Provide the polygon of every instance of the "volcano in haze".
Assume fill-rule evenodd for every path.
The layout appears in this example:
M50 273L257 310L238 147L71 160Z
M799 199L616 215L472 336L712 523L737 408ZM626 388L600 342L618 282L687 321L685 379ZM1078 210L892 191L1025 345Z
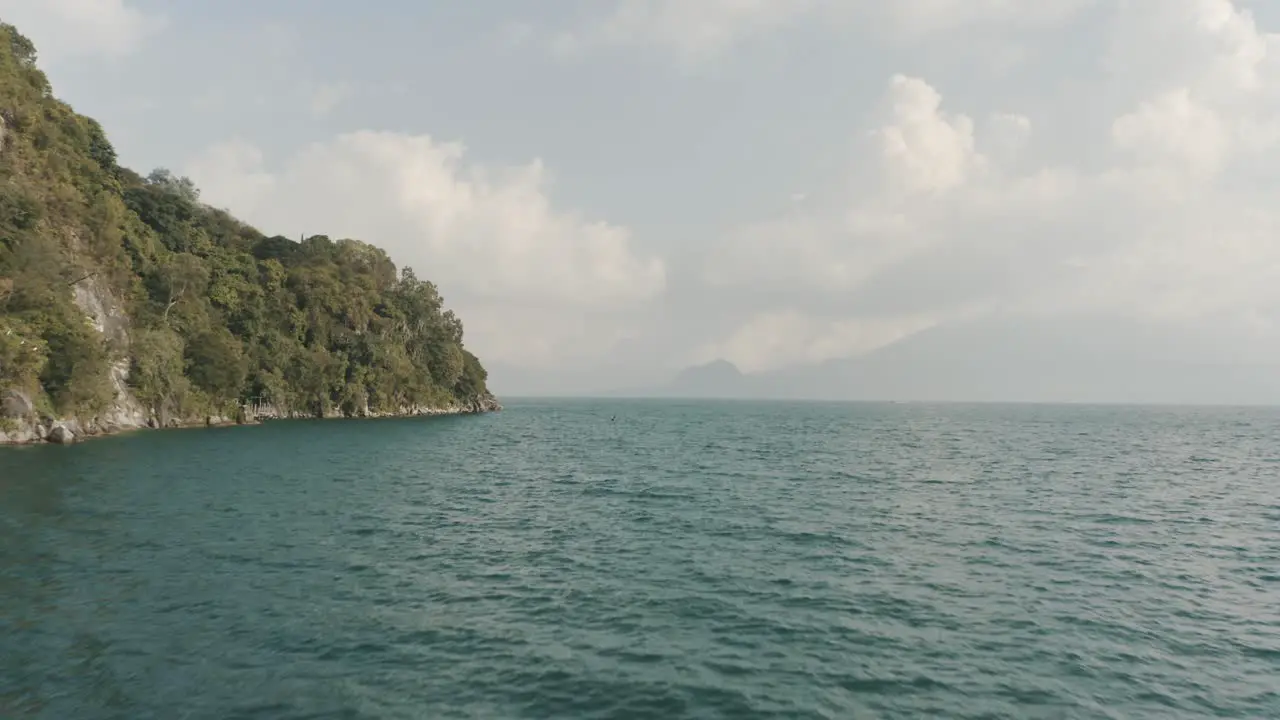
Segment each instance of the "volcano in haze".
M1261 349L1249 356L1220 349L1241 347L1224 330L1187 333L1134 322L1082 317L1057 320L1051 323L992 321L932 328L862 356L751 374L742 373L733 363L723 359L681 370L670 381L626 395L681 398L1026 402L1144 403L1245 405L1280 403L1280 357Z

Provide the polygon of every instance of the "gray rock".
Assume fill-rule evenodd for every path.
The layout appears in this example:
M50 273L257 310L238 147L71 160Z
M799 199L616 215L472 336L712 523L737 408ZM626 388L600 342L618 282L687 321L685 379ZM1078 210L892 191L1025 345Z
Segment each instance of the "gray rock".
M36 433L36 429L31 424L20 424L18 428L9 430L3 441L7 444L26 444L43 440L44 436Z
M45 438L50 442L58 444L70 444L76 441L76 435L64 425L55 425Z
M10 418L28 418L34 414L34 406L30 397L20 391L11 389L0 393L0 416Z

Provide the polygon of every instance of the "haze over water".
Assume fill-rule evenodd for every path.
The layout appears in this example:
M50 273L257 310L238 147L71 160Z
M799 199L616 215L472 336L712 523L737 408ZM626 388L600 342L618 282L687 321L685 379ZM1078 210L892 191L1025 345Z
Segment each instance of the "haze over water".
M524 401L492 416L412 420L283 422L258 427L145 433L63 448L41 447L0 451L0 718L1253 718L1280 717L1280 410L1258 409L668 402Z

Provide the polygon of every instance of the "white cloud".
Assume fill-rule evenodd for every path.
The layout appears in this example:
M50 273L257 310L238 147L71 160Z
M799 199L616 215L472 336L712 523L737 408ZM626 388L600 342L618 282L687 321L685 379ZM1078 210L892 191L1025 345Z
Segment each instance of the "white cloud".
M1251 12L1231 0L1169 0L1160 2L1120 2L1111 30L1110 45L1106 58L1108 71L1118 80L1165 91L1187 86L1195 94L1219 101L1232 101L1242 92L1255 92L1272 83L1280 61L1280 36L1262 31Z
M1253 181L1273 175L1280 159L1280 70L1276 37L1262 32L1250 15L1225 0L1170 0L1157 3L1125 3L1112 27L1110 58L1130 58L1132 71L1117 73L1095 91L1132 98L1125 110L1099 124L1107 133L1084 137L1105 158L1099 167L1071 164L1026 166L1026 150L1056 138L1037 138L1028 116L998 111L981 125L947 108L939 93L921 79L896 76L890 80L885 105L889 116L872 134L879 165L830 198L784 218L749 224L720 246L707 268L707 279L720 288L770 292L801 309L750 317L709 348L761 367L827 354L814 348L838 347L857 353L857 328L905 326L902 319L945 322L953 312L1059 313L1100 312L1184 324L1243 323L1252 327L1273 326L1280 315L1280 213L1271 184ZM1095 106L1081 103L1081 124L1094 118ZM832 316L833 304L850 309Z
M1213 175L1244 156L1264 153L1273 148L1280 135L1280 35L1262 31L1249 10L1236 7L1232 0L1178 0L1153 4L1123 4L1112 31L1108 69L1123 86L1136 88L1141 98L1112 124L1111 141L1139 162L1178 171Z
M1211 174L1217 172L1225 161L1230 147L1229 128L1216 112L1192 98L1189 89L1183 87L1144 102L1134 111L1116 119L1112 126L1112 138L1117 147L1133 153L1142 160L1159 163L1169 161L1192 172Z
M397 261L436 281L467 323L469 343L494 365L554 366L571 374L599 359L635 368L727 357L749 371L856 354L918 329L982 313L1055 315L1085 312L1139 315L1172 323L1239 322L1274 328L1280 313L1280 208L1274 201L1280 155L1280 43L1237 0L616 0L582 4L596 13L560 35L558 48L569 54L609 46L648 47L689 60L732 60L735 48L764 38L809 43L819 27L851 46L797 54L785 81L814 94L814 104L788 109L803 120L784 143L751 145L762 116L750 117L699 149L681 189L716 184L704 173L733 146L759 163L737 177L657 218L653 196L595 187L591 196L691 244L668 254L671 263L706 257L706 266L669 268L650 253L623 227L582 216L552 200L551 177L539 160L508 167L477 167L462 147L424 136L359 131L309 146L287 157L266 157L252 144L234 141L209 150L187 169L211 203L224 205L269 232L359 237L388 248ZM314 88L291 64L276 80L297 89L289 100L322 116L347 98L347 87ZM628 65L618 93L651 81L672 82L672 126L686 114L705 122L707 109L680 101L699 89ZM643 147L670 149L678 134L657 135L634 118L600 113L618 124L591 128ZM864 118L851 117L850 102L869 72L881 72L886 91ZM778 216L751 215L755 202L713 206L738 192L755 200L767 183L776 183ZM742 79L767 98L779 77L728 67L715 83ZM536 26L510 24L501 39L513 46L546 41ZM528 88L518 102L555 102L562 78ZM297 60L300 69L308 46L296 37L289 43L255 43ZM386 78L383 90L413 101L413 78ZM59 4L27 3L25 12L56 18ZM829 158L846 154L845 142L859 150L845 167L833 169ZM726 123L752 111L747 101L715 118ZM246 89L234 84L225 102L247 107ZM990 60L1017 57L1015 66L993 71ZM553 117L556 107L530 105L538 116ZM606 56L592 72L617 71ZM711 248L700 243L730 223ZM631 176L650 178L659 171L651 165ZM843 177L824 188L822 173Z
M450 293L445 300L465 322L466 344L490 366L573 373L588 370L606 360L609 355L626 342L635 340L648 330L644 308L633 306L594 306L589 304L545 303L530 302L519 297L499 297L473 298ZM448 277L436 272L427 277L440 284L446 293L451 284Z
M549 174L539 159L523 166L492 168L464 164L465 147L424 136L362 130L308 146L275 168L266 168L259 150L236 140L210 149L186 168L208 203L226 207L263 230L295 237L303 233L363 239L385 248L399 264L414 266L421 276L433 279L467 323L470 341L495 361L529 362L563 357L569 346L582 353L597 352L613 341L612 333L583 325L603 310L624 313L664 292L666 271L660 259L635 255L627 229L554 208L548 194Z
M940 193L957 187L985 169L986 159L975 151L974 122L965 115L949 116L941 111L941 95L923 80L898 75L892 78L889 95L892 108L893 121L875 132L881 143L881 158L889 181L896 191L908 193ZM1017 132L1022 135L1026 128L1018 127Z
M95 55L118 57L132 52L146 39L163 28L165 23L162 17L142 11L126 0L0 0L0 16L35 42L42 64L55 63L80 57Z
M187 166L186 171L201 184L203 202L238 213L254 207L272 194L278 185L277 178L265 169L265 158L260 149L245 140L237 138L210 148L201 156ZM263 227L264 232L273 232L270 228Z
M869 187L848 187L824 207L808 207L790 217L747 225L722 243L706 275L712 285L815 289L835 293L848 291L929 248L955 241L944 229L959 214L983 218L1003 214L1008 192L1023 196L1022 212L1032 212L1058 191L1062 180L1052 175L1033 176L996 191L991 184L998 181L990 162L977 145L972 118L943 111L940 94L923 80L898 75L890 80L885 106L886 120L874 131L864 149L877 155L879 175L865 180ZM991 142L1006 153L1025 141L1031 131L1029 119L1009 113L1000 113L989 124ZM952 196L963 189L962 198Z

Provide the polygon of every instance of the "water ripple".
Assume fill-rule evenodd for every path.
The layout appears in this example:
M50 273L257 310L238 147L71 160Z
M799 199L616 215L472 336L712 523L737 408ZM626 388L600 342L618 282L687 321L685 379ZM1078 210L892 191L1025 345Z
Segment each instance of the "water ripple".
M1262 410L679 403L526 403L493 416L381 422L281 422L258 428L147 434L75 446L0 453L0 718L1280 718L1280 506L1275 501L1280 413Z

